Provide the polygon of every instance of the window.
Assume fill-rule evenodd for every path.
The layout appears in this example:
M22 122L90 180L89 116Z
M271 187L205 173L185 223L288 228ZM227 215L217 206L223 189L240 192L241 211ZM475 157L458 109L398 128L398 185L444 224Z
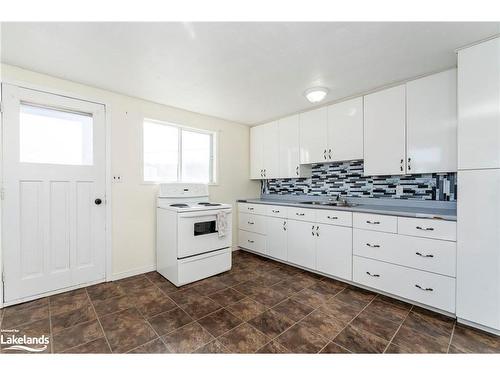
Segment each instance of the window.
M93 115L70 112L27 104L21 104L20 113L20 136L19 140L20 152L20 162L27 163L39 163L73 165L93 165Z
M215 183L215 135L211 132L204 132L149 120L145 120L143 125L144 171L144 180L150 182L190 182Z

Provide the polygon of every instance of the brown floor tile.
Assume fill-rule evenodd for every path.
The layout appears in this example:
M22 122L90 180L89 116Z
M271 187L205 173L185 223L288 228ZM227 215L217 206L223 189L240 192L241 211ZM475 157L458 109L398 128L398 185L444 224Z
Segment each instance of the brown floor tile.
M154 284L143 274L139 274L134 276L118 280L113 283L121 288L125 293L136 292L149 287Z
M247 298L236 303L226 306L226 309L239 318L243 321L247 321L264 312L267 308L263 305L251 299Z
M454 330L450 348L453 352L482 353L500 353L500 337L469 327L457 324Z
M282 293L288 297L293 295L304 289L300 286L294 285L292 281L286 280L284 280L274 285L273 284L273 289L274 289L279 292Z
M264 286L272 286L282 281L283 279L282 277L275 275L270 272L264 272L260 274L253 280L257 283Z
M358 315L361 310L361 308L348 304L339 301L334 298L329 300L328 300L319 307L321 311L338 319L342 321L347 324L357 315Z
M178 304L180 305L185 304L194 299L196 299L200 297L201 296L198 292L193 289L186 289L170 294L169 293L169 298L170 298Z
M294 293L293 298L298 301L306 305L316 308L320 306L325 302L327 301L327 298L322 294L318 292L308 288L306 288L295 294Z
M350 305L356 308L362 309L373 299L375 298L376 294L372 292L364 290L363 289L350 286L342 291L340 293L333 297L333 299L337 300Z
M70 311L56 315L51 314L51 318L52 330L54 334L60 331L76 325L96 319L97 317L92 306L91 306L89 302L86 306Z
M73 354L107 354L111 353L109 346L104 338L100 338L95 340L69 349L62 353Z
M279 313L273 310L268 310L263 313L248 321L249 324L256 328L270 338L274 338L283 332L294 324L294 321L290 319L286 316Z
M5 309L0 309L0 323L1 321L3 312L5 311L9 311L12 313L21 311L27 309L31 308L47 306L49 302L49 297L44 297L46 298L42 298L7 307L3 308Z
M231 353L254 353L268 342L269 338L247 323L244 323L223 335L218 339Z
M330 342L329 344L322 349L320 353L323 354L347 354L351 353L351 352L344 348L338 345L333 342Z
M161 275L161 274L156 271L152 271L145 274L143 275L147 278L152 282L155 284L161 284L168 280Z
M86 288L89 296L92 301L103 300L124 295L122 290L117 282L107 282L105 283L98 284Z
M448 348L449 340L441 337L439 338L431 336L419 331L414 330L403 324L395 336L392 341L393 344L398 346L403 351L407 353L446 353Z
M365 312L377 315L387 320L397 323L401 323L407 316L410 310L411 305L401 304L395 304L379 298L379 296L369 304L364 311Z
M155 285L164 293L168 295L176 292L181 291L181 289L177 287L169 281L166 280L162 282L155 282Z
M309 273L300 273L292 277L289 281L294 284L296 288L300 288L302 289L307 288L318 282L318 278Z
M192 298L188 303L181 305L182 309L195 319L199 319L221 308L219 304L207 297L201 296L196 298Z
M255 275L252 271L248 270L241 270L239 271L231 271L218 276L218 279L222 282L227 286L231 286L231 287L236 285L250 280L254 278L256 276Z
M19 310L15 306L11 307L6 307L4 313L2 321L2 329L6 329L13 328L24 325L32 323L43 319L47 319L49 315L49 307L46 305L36 305L36 306Z
M294 321L298 321L303 318L314 310L312 307L303 304L299 302L292 298L286 300L273 307L273 311L274 310Z
M275 340L293 353L318 353L323 347L327 345L329 341L308 327L299 323L298 323L286 331Z
M332 341L354 353L383 353L389 342L364 330L353 327L349 325Z
M163 340L171 352L180 353L191 353L212 340L213 338L201 325L196 322L192 322L169 334L162 337Z
M206 316L198 321L199 324L215 337L217 337L236 327L243 322L224 308L217 311Z
M102 300L94 301L93 304L97 314L99 317L124 310L134 306L132 299L126 295L110 298L106 300Z
M252 298L258 302L266 306L271 307L285 300L287 297L286 295L275 290L271 287L264 287L262 290L254 294Z
M273 340L258 350L257 353L264 354L281 354L290 353L289 350L277 342L277 341Z
M407 341L408 348L413 349L413 346L426 350L430 350L433 352L441 352L446 351L449 343L454 323L454 320L436 313L420 309L414 312L415 306L405 320L400 330L394 340L394 343L399 346L406 346L402 343ZM411 332L416 332L415 338L406 338L402 337L402 333L408 333ZM426 348L420 347L426 342L431 341L425 337L432 338L434 342Z
M330 298L334 296L340 292L345 289L345 286L341 283L334 280L329 280L325 281L321 281L316 283L308 288L319 293L325 297L326 298Z
M259 284L252 280L248 281L246 281L233 287L233 289L234 289L243 294L247 296L252 296L255 294L260 292L264 287L260 284Z
M129 296L134 305L143 315L147 317L151 317L163 312L171 310L177 307L174 301L173 301L156 287L151 288L153 289L146 289L143 293L135 292Z
M86 306L90 304L90 301L88 297L87 292L85 288L81 288L76 290L67 292L49 297L50 303L50 312L52 315L56 315L69 312Z
M200 354L230 354L230 351L226 348L217 340L214 340L206 344L197 350L196 349L195 353Z
M230 288L228 288L213 294L209 295L209 297L223 307L236 302L240 301L240 300L245 298L245 296L239 292L234 289Z
M415 352L408 349L405 349L396 345L393 343L392 343L386 348L385 353L388 354L415 354Z
M180 308L176 308L170 311L162 313L153 317L148 320L151 325L158 335L162 336L171 332L193 321L191 317Z
M373 312L364 310L350 323L351 326L359 330L363 330L379 337L386 340L390 341L398 329L401 322L396 322L382 318L381 316Z
M307 327L316 332L327 339L332 340L345 328L346 324L340 320L329 315L325 313L318 309L310 314L306 317L300 322L303 326Z
M217 292L223 290L227 288L227 285L225 284L221 281L216 278L209 278L197 282L195 286L193 288L199 293L206 296Z
M159 354L170 353L170 352L164 342L159 338L157 338L130 351L127 353L138 354Z
M107 315L101 318L100 321L103 327L106 336L113 352L126 352L150 341L156 337L156 335L154 331L135 308L131 308L117 313Z
M96 339L104 337L102 330L97 320L93 320L82 324L77 325L54 334L53 339L53 346L54 352L62 352L74 347L96 340Z

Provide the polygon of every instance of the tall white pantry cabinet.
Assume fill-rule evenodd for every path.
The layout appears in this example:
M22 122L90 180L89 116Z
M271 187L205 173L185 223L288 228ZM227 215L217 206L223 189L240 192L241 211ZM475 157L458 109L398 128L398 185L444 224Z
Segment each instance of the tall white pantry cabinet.
M456 313L459 321L500 335L500 37L458 51L458 183L457 216L457 306Z

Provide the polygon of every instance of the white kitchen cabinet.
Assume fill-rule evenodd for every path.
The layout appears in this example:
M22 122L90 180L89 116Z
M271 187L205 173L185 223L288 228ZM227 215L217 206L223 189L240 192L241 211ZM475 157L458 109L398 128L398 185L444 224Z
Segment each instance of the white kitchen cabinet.
M363 98L360 97L331 105L328 108L328 155L329 161L339 161L363 159Z
M405 96L405 85L401 85L364 96L364 175L368 176L383 175L398 175L405 174L406 170L405 143L406 143L405 128L406 113Z
M304 221L288 220L287 223L287 241L288 245L287 247L288 251L287 258L288 262L311 269L315 269L316 265L316 258L315 243L316 231L315 233L316 224L314 223Z
M317 229L316 248L316 269L321 272L344 279L350 280L352 276L352 228L337 226L333 225L319 224Z
M263 179L263 150L264 128L261 126L258 126L250 128L250 179Z
M407 173L426 173L455 172L457 168L457 70L453 69L408 82L406 87L407 121Z
M459 198L457 202L457 317L476 324L500 330L500 183L500 169L458 171L458 189Z
M300 121L300 163L303 164L319 163L328 161L328 148L327 139L328 133L327 128L328 124L327 115L327 107L322 107L317 109L302 113L299 115Z
M278 259L286 261L287 259L287 220L282 218L272 217L267 217L267 254L272 257Z
M500 168L500 38L496 38L462 50L458 51L458 170L493 168Z
M279 132L278 138L279 140L279 178L288 178L309 177L311 173L311 167L308 165L301 165L300 161L299 128L299 115L295 115L278 120Z
M250 161L251 179L277 178L279 175L279 133L278 122L277 121L250 128Z

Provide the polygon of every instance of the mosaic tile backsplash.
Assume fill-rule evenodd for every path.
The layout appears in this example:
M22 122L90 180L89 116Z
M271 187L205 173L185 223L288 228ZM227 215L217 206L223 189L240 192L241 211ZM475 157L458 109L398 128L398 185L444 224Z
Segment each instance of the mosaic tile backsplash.
M262 194L285 194L319 196L335 196L339 194L346 197L381 198L409 199L416 200L456 201L456 173L418 174L403 176L363 176L363 160L324 164L313 164L312 169L312 176L308 178L286 179L271 179L262 181Z

